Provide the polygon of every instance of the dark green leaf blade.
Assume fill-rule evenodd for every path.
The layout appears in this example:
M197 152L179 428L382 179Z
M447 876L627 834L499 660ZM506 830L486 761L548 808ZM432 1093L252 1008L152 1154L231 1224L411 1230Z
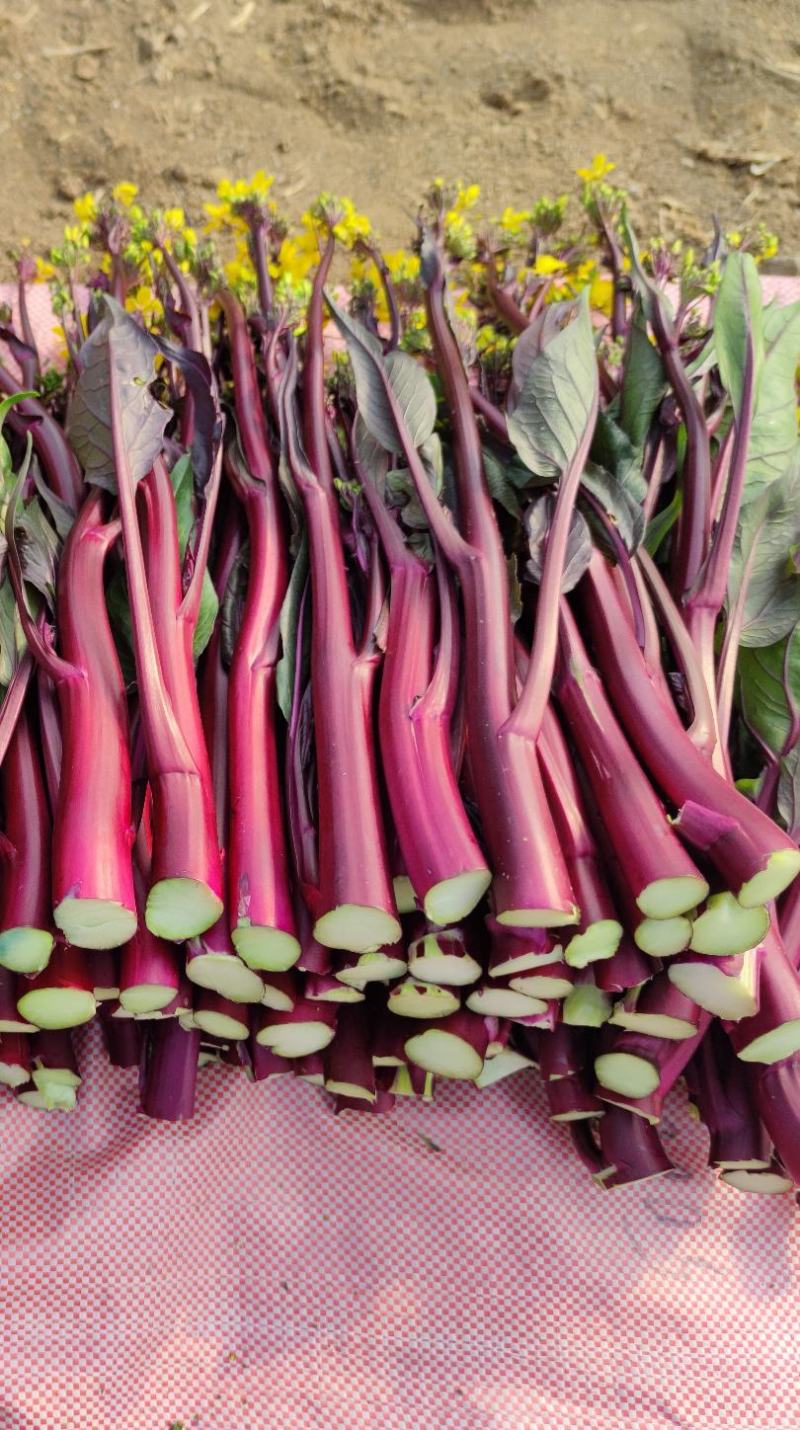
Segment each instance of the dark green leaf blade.
M738 670L740 702L745 721L769 749L777 755L783 750L791 727L791 713L784 682L785 673L793 701L800 703L800 631L794 630L789 638L770 646L742 649L739 655Z
M346 341L354 375L359 413L372 436L387 452L400 453L402 448L381 374L385 373L399 406L412 441L416 447L422 446L433 433L436 417L436 399L432 385L424 370L409 355L399 351L393 351L384 358L380 342L362 325L337 306L330 295L325 296L333 319Z
M213 633L219 611L219 599L209 572L205 570L203 578L197 623L193 635L193 653L195 660L200 656L207 645Z
M536 497L529 505L525 512L524 523L528 547L528 560L526 564L526 573L537 585L541 581L545 552L555 504L553 493L545 492ZM588 525L582 513L575 509L571 517L561 589L565 594L575 587L588 567L592 557L593 547Z
M763 305L760 281L754 259L749 253L736 250L729 253L725 261L714 310L714 341L720 375L733 404L734 413L737 419L742 410L746 368L752 352L754 390L757 398L764 358Z
M798 437L797 422L796 372L800 359L800 301L784 307L773 302L764 309L763 320L765 351L761 381L750 437L744 501L749 501L758 496L764 484L781 477L797 460Z
M621 392L620 423L634 447L641 451L655 414L667 389L666 376L658 350L649 338L642 308L639 303L633 316L625 359Z
M293 564L280 615L281 654L276 667L276 687L278 704L286 722L290 723L294 691L300 611L308 577L308 541L304 531L297 556Z
M744 646L769 646L786 636L800 619L800 577L789 557L790 552L800 541L800 474L789 473L765 488L759 497L744 508L739 523L730 565L728 592L731 605L737 599L743 579L748 581L740 643Z
M631 496L630 491L604 468L588 462L581 479L581 486L586 488L601 504L606 514L618 529L624 545L629 552L634 552L643 540L645 531L644 513L640 504Z
M514 410L507 418L509 436L519 456L532 472L544 477L558 478L573 458L586 428L594 404L598 378L593 337L587 300L584 296L574 304L574 319L552 338L530 364Z
M194 489L192 456L187 452L176 461L169 474L175 499L180 555L184 556L194 522Z
M782 759L777 794L777 804L779 813L791 838L797 842L800 838L800 749L796 746Z

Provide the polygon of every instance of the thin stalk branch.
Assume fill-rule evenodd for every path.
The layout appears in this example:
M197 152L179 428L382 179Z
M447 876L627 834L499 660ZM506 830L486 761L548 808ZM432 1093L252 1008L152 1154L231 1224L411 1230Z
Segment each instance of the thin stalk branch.
M34 660L30 650L26 650L22 655L7 687L0 708L0 765L2 765L23 707L34 666Z
M669 379L682 412L687 435L687 446L683 474L683 504L675 558L674 586L677 597L682 600L693 588L706 557L711 525L711 471L710 448L704 412L681 359L676 329L666 313L661 295L655 293L652 311L652 327Z
M714 691L709 691L697 654L682 613L655 563L644 548L640 547L634 560L642 572L663 621L671 647L678 660L686 682L693 713L692 723L687 732L695 745L711 757L718 743L726 743L718 733L714 705Z
M598 410L598 398L596 388L586 425L576 452L561 478L545 550L534 628L529 669L521 696L508 722L508 729L525 734L533 740L537 738L550 693L558 650L559 607L569 533L575 502L591 444Z

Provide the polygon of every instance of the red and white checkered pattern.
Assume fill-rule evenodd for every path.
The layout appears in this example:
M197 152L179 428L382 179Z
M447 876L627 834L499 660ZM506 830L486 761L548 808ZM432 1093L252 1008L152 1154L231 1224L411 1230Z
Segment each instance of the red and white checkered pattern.
M718 1185L704 1167L706 1140L675 1096L661 1130L681 1173L607 1194L596 1189L573 1153L566 1132L549 1124L538 1076L529 1071L485 1092L441 1085L434 1106L402 1104L388 1117L334 1115L318 1090L286 1078L253 1088L229 1067L202 1071L196 1119L191 1125L154 1125L137 1113L136 1075L107 1067L94 1029L81 1039L85 1082L76 1114L40 1114L4 1100L0 1106L0 1234L3 1314L0 1419L1 1430L167 1430L176 1422L209 1430L638 1430L677 1425L693 1430L787 1430L800 1424L800 1338L797 1314L798 1253L793 1199L747 1197Z
M676 1098L664 1126L664 1143L683 1172L609 1194L596 1190L572 1152L567 1133L548 1124L539 1076L528 1071L486 1092L442 1085L434 1105L404 1105L386 1117L334 1115L320 1091L288 1078L253 1087L231 1068L203 1070L193 1124L155 1125L137 1113L136 1076L106 1067L92 1033L86 1085L76 1114L38 1114L7 1101L2 1105L3 1179L0 1198L5 1314L0 1425L20 1430L166 1430L174 1422L218 1430L562 1430L674 1426L779 1429L800 1423L794 1206L792 1200L748 1197L718 1185L704 1168L705 1138Z

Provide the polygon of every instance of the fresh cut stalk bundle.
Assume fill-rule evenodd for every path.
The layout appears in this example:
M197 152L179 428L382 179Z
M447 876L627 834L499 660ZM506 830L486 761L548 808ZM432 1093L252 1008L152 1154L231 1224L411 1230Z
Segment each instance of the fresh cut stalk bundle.
M131 184L77 201L79 223L35 272L50 288L65 351L48 367L28 323L1 315L0 410L0 1080L28 1106L71 1110L82 1085L71 1030L98 1017L110 1062L139 1071L142 1110L170 1121L193 1116L199 1070L224 1063L257 1081L293 1074L327 1090L337 1111L389 1112L400 1097L430 1098L438 1078L487 1086L536 1063L551 1111L600 1187L610 1189L671 1171L658 1131L665 1099L682 1078L711 1138L709 1160L728 1186L771 1195L797 1187L800 1092L800 453L796 419L800 305L764 304L757 267L771 236L718 234L704 254L655 242L640 250L608 161L596 156L572 211L564 198L478 220L476 187L435 185L425 197L410 250L385 254L364 215L326 193L293 228L278 211L267 175L222 185L200 236L179 210L146 210ZM34 265L19 262L21 313Z

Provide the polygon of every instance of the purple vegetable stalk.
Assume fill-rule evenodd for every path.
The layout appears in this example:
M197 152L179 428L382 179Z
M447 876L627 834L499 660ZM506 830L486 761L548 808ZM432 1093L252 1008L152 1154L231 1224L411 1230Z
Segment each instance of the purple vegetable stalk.
M641 912L648 918L665 919L684 914L704 898L709 887L671 829L662 806L619 727L597 671L591 666L575 621L566 602L562 601L561 628L562 650L555 691L567 725L577 747L607 836Z
M352 457L391 573L391 596L379 706L379 726L382 760L402 859L416 897L431 922L443 925L466 917L487 891L491 876L464 809L452 760L451 725L457 695L459 644L458 615L454 590L440 566L432 573L407 547L400 531L354 452Z
M0 846L0 866L3 870L2 895L0 899L0 963L18 973L36 973L45 967L53 946L50 853L52 826L30 701L18 720L5 760L0 765L0 797L3 809L3 834Z
M659 787L679 810L688 805L684 827L718 869L745 908L753 908L775 898L791 883L800 868L800 853L785 833L718 773L688 736L674 707L663 700L657 680L652 678L621 605L604 558L595 554L586 579L589 587L586 608L598 664L630 739ZM700 810L709 811L708 827L703 843L696 828Z
M132 621L140 708L153 804L153 861L146 913L148 926L154 934L175 940L192 937L210 928L222 911L222 875L211 778L202 735L191 645L197 621L221 466L221 452L217 453L207 490L201 533L194 555L194 568L186 592L181 594L178 540L172 486L160 458L153 469L148 501L149 535L147 563L138 522L134 481L123 433L121 378L116 362L113 329L109 334L109 398L114 456ZM157 559L159 572L152 606L149 587Z
M29 613L14 532L16 501L9 503L7 522L9 567L25 634L34 657L55 684L61 712L63 754L58 803L54 824L52 859L54 919L58 928L74 943L89 948L112 948L125 942L137 928L132 868L131 785L126 694L105 604L104 571L106 556L120 534L118 522L104 523L101 492L95 491L86 499L65 543L59 569L57 597L60 655Z
M311 663L318 793L319 883L314 937L325 946L361 953L395 942L400 934L386 852L372 730L372 701L377 662L369 631L363 649L356 649L335 494L300 450L295 413L296 358L293 351L289 359L282 403L283 441L292 476L303 499L309 538L312 596ZM309 327L309 344L314 351L322 335Z
M140 1082L140 1103L142 1112L149 1117L167 1121L189 1120L193 1117L195 1108L195 1095L201 1035L199 1029L185 1030L176 1017L154 1023L149 1031L141 1065Z
M279 620L287 585L287 547L277 479L257 379L253 351L242 310L232 295L221 295L231 343L236 415L245 464L231 450L226 471L246 514L250 550L247 594L231 666L228 699L230 820L227 853L227 888L234 946L252 968L286 969L295 963L300 953L291 894L279 774L277 734L276 666L280 650Z

